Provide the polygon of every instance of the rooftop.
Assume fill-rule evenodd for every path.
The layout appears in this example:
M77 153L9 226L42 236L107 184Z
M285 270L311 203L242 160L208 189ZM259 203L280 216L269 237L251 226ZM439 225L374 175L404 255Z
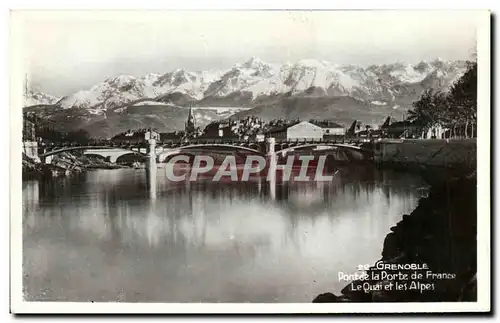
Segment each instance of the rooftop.
M264 132L267 133L273 133L282 132L289 128L290 127L295 125L301 122L301 121L296 120L285 124L279 124L271 127Z
M321 120L323 121L315 120L310 120L309 122L313 124L322 128L344 128L344 126L330 120Z

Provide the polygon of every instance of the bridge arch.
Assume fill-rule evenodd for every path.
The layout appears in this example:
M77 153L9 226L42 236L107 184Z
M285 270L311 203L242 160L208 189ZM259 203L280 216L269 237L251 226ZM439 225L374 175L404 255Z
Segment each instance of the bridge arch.
M40 158L44 158L55 155L65 152L80 150L85 150L90 151L85 153L85 155L98 155L106 159L110 158L109 159L110 162L116 162L119 157L129 154L136 154L144 156L147 156L147 153L140 151L136 151L131 149L109 146L76 146L72 147L66 147L55 149L39 155ZM107 152L104 150L108 150Z
M84 155L87 157L89 157L98 159L102 159L104 162L106 159L106 157L105 157L100 154L89 153Z
M209 151L213 151L214 148L227 148L228 151L239 152L243 151L249 153L256 154L260 156L265 156L265 154L260 151L256 149L238 145L224 144L195 144L191 145L181 146L174 148L168 149L158 155L160 163L168 160L170 156L180 154L184 152L189 152L189 150L198 148Z
M119 164L122 163L126 162L144 161L148 157L144 154L140 153L136 151L128 151L116 157L114 162ZM114 157L110 157L110 161L112 161ZM127 161L127 159L131 160Z
M284 156L286 153L294 151L298 149L318 147L325 147L341 149L346 149L358 152L362 154L364 158L366 158L374 154L372 151L364 149L358 146L350 145L346 144L322 143L312 143L310 144L306 144L295 146L291 146L275 151L275 154L279 156L280 155Z
M172 149L179 150L177 149L187 150L185 149L199 148L217 148L221 147L226 148L230 148L236 150L244 150L262 155L264 155L259 150L247 147L242 145L222 144L213 143L213 144L209 143L203 144L193 144L184 146L180 146Z

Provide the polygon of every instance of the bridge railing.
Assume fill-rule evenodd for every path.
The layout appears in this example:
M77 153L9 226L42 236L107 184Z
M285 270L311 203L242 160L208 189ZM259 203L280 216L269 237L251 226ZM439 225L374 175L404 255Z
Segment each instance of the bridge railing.
M232 138L199 138L191 140L171 139L158 141L156 146L165 147L173 147L193 145L198 145L223 144L239 146L258 145L264 145L266 141L250 139L246 140ZM61 142L55 143L51 142L47 143L42 143L38 146L47 150L52 150L65 147L95 146L123 148L138 147L143 148L147 147L147 142L132 140L128 141L122 140L118 141L108 140L94 139L84 142ZM284 145L315 144L345 144L358 145L367 141L359 138L350 138L342 137L340 138L316 139L310 138L284 139L275 139L275 145Z
M164 140L158 141L158 144L180 144L184 145L203 144L246 144L265 143L265 141L259 140L245 140L237 139L215 138L204 138L202 139L196 139L187 141L179 140ZM305 143L360 143L364 141L360 139L349 139L345 138L331 139L326 139L300 138L295 139L275 139L275 144L282 144Z

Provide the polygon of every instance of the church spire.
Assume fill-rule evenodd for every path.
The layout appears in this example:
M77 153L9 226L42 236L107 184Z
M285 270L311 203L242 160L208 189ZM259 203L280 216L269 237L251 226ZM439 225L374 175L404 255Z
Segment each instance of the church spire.
M195 127L196 125L196 121L195 119L192 111L192 107L190 105L189 111L188 122L191 122Z
M196 120L193 114L192 110L192 106L190 106L187 121L185 125L185 133L186 137L191 138L195 137L196 135Z
M25 78L24 91L24 95L26 99L28 96L28 76L29 75L25 74Z

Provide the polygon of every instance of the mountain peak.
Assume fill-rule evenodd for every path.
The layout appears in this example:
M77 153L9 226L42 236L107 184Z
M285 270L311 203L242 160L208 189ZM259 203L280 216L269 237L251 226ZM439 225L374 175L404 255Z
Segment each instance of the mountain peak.
M110 83L114 82L125 83L136 79L136 77L135 76L123 74L124 75L120 75L106 78L105 82L110 82Z
M324 68L330 65L331 65L331 63L327 61L324 61L316 59L304 59L297 61L296 66L300 66L314 68Z
M314 93L322 93L326 96L350 96L368 102L390 102L411 94L409 102L419 95L418 91L404 90L409 86L421 86L426 89L430 83L425 78L437 79L436 84L442 84L445 89L450 80L460 76L464 69L458 61L450 62L439 58L432 61L422 61L416 64L395 63L374 65L367 67L355 65L340 65L317 59L303 59L291 64L269 64L254 56L241 64L236 64L234 68L198 71L179 69L172 70L164 74L148 74L139 78L129 75L121 75L110 77L87 90L80 91L67 96L58 102L58 106L65 108L75 107L101 109L118 106L138 100L149 99L177 93L199 100L214 98L224 98L237 101L237 105L253 104L255 99L262 96L290 93L294 95L306 94L314 88ZM33 102L52 102L55 100L37 95ZM443 73L433 73L436 69L443 70ZM244 97L244 102L234 98Z
M60 100L60 98L41 92L33 90L34 89L28 89L26 95L25 93L24 104L25 106L29 106L46 104L48 105L53 104Z
M257 57L251 57L251 58L242 64L241 66L246 68L253 69L261 69L264 67L270 66L259 58Z

